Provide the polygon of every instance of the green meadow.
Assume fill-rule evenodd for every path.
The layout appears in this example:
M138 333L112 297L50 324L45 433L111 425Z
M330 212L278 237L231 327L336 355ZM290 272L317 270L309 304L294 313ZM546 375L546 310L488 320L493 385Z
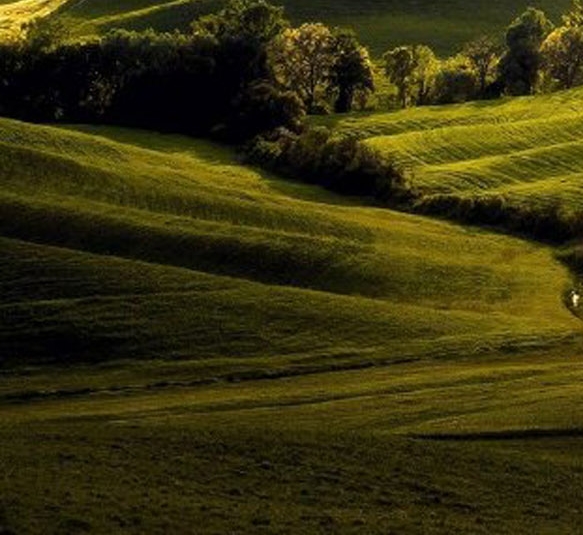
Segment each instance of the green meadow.
M234 149L182 136L103 126L42 126L0 118L0 533L11 534L445 534L578 533L583 485L583 326L568 297L581 283L560 259L565 249L484 228L387 209L366 198L343 197L248 166ZM507 205L543 210L552 205L573 218L581 213L583 91L579 89L550 95L391 112L311 118L312 122L359 138L397 161L423 199L442 196L461 199L501 198ZM426 42L445 55L479 31L497 34L526 3L442 1L296 1L286 5L295 22L313 19L355 27L376 54L404 41ZM117 27L174 29L217 6L214 1L82 0L61 7L80 36ZM539 2L556 19L568 2Z
M286 7L286 12L295 23L317 20L332 25L354 28L363 43L370 47L374 56L379 56L391 47L403 44L427 43L440 54L445 55L455 52L465 43L481 33L501 37L504 29L514 18L530 5L544 9L551 18L558 22L562 13L570 6L570 0L561 0L554 2L547 0L506 2L502 0L487 1L477 0L470 4L460 0L450 0L437 2L430 0L368 0L364 1L348 0L333 1L327 0L283 0L278 3ZM219 0L126 0L114 2L103 0L86 0L82 2L71 0L61 11L72 19L77 33L101 33L115 27L124 27L130 29L144 29L151 27L161 30L186 29L193 18L214 10L221 4Z
M103 127L54 128L1 120L2 141L0 350L3 360L0 400L1 436L0 518L5 529L17 533L325 533L444 533L513 533L574 527L579 513L581 426L581 325L563 303L574 280L549 247L480 230L377 208L358 199L348 200L242 166L231 151L206 142L174 136Z
M441 194L456 199L500 198L510 206L525 207L541 210L556 205L566 217L581 214L581 168L583 157L581 138L583 123L582 90L576 89L571 91L538 96L448 106L419 108L402 112L354 115L346 118L325 118L321 122L341 131L367 140L369 144L384 153L392 155L407 171L410 181L427 198Z

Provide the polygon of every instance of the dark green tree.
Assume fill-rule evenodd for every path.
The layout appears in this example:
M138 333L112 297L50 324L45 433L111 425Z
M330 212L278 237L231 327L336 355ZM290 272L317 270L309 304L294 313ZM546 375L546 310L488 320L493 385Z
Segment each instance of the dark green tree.
M409 102L411 91L413 76L415 69L415 60L413 47L407 46L400 46L389 51L383 55L386 75L389 79L397 88L399 101L402 108L406 108Z
M479 93L482 98L485 94L489 79L494 73L495 67L498 62L500 57L501 47L496 41L489 37L485 36L481 36L476 39L466 44L463 49L463 55L467 57L477 76L479 84Z
M546 16L544 12L534 8L528 8L522 15L513 21L511 25L507 28L506 37L507 50L500 62L499 74L508 94L515 95L526 95L534 93L542 63L541 45L552 30L553 26Z
M386 75L397 88L400 105L404 108L412 101L420 105L426 104L429 99L438 64L435 54L428 46L422 45L414 46L401 46L387 52L383 57Z
M563 24L568 27L583 28L583 4L581 0L573 0L571 9L563 17Z
M330 90L335 96L334 108L337 113L351 112L356 91L374 92L374 83L372 66L368 52L358 41L354 32L350 30L338 29L333 32L333 43L331 53L335 56L330 72Z
M570 88L583 82L583 5L580 0L574 0L571 10L563 16L563 25L555 29L546 39L541 48L545 73L554 81L559 88Z
M286 28L289 27L289 23L285 17L283 8L274 6L263 0L230 0L224 8L217 13L208 15L199 19L192 24L192 29L195 34L204 35L210 35L219 39L231 38L246 39L266 45Z

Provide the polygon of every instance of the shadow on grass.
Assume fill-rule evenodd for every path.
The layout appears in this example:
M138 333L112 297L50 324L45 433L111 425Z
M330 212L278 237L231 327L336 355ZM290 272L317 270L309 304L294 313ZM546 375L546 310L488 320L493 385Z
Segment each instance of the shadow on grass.
M211 165L230 166L245 165L235 150L201 138L192 138L182 135L119 127L86 125L60 125L56 128L96 136L111 141L128 145L142 149L159 152L170 155L181 155L194 157L205 164ZM285 179L255 166L247 166L276 193L294 199L330 205L347 206L377 206L372 198L358 197L348 197L330 192L319 186L304 183L298 180Z
M561 438L579 438L583 437L583 428L577 427L572 428L525 429L513 430L460 433L442 433L424 434L422 433L409 435L413 438L437 441L502 441L523 440Z

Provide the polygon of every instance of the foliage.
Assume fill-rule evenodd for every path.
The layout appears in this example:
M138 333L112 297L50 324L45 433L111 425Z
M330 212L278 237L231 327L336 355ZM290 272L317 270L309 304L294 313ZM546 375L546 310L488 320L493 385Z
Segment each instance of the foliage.
M24 24L22 28L23 40L22 45L32 52L38 52L51 49L67 41L72 32L71 28L61 17L38 17Z
M285 17L283 8L274 6L263 0L229 0L226 6L216 13L204 16L192 23L192 29L195 34L212 36L220 40L228 38L250 40L266 45L290 25Z
M334 106L334 112L343 113L351 111L356 93L366 94L375 90L372 64L367 49L360 45L353 31L340 29L336 29L333 33L333 49L334 61L330 70L328 91L336 94Z
M579 0L572 0L571 9L563 15L562 20L564 26L569 27L579 28L583 27L583 3Z
M541 50L545 72L556 82L559 88L570 88L583 82L583 6L579 0L574 0L572 9L563 16L563 25L553 31L546 39L542 46Z
M413 47L405 46L400 46L384 54L383 58L385 69L385 73L389 79L397 88L399 101L402 108L406 108L409 103L412 86L412 79L415 67L414 52Z
M3 58L0 75L4 82L0 88L1 109L5 115L31 120L106 123L120 124L200 135L216 135L227 141L239 141L258 134L263 127L280 126L296 129L303 112L290 97L273 85L267 63L266 40L286 25L280 10L260 1L241 2L236 0L221 12L199 23L205 30L192 34L114 31L101 38L85 42L53 43L53 24L32 26L28 40L21 45L4 45L0 52ZM273 102L260 102L270 98Z
M533 93L538 79L542 61L540 49L542 44L551 31L553 26L542 11L530 7L508 27L506 33L506 43L508 48L500 62L499 71L507 92L512 95L528 95Z
M562 213L560 205L556 203L551 203L542 208L534 208L530 206L512 204L506 201L503 196L489 195L470 197L455 195L435 195L422 198L415 207L422 213L443 216L466 223L472 224L494 226L539 239L558 244L563 243L580 235L583 230L580 219L569 217Z
M496 41L486 36L481 36L476 39L466 44L463 48L462 54L467 57L477 75L479 83L479 95L483 97L486 95L488 83L495 77L495 70L499 61L500 47Z
M415 67L413 74L413 84L415 92L415 100L417 105L423 105L428 104L438 68L438 61L433 51L427 45L418 45L413 48L413 52Z
M285 87L296 91L310 113L315 111L319 95L324 94L334 65L334 39L331 30L321 23L307 23L297 28L291 28L286 30L274 40L269 50L270 60L276 79Z
M479 93L479 84L476 73L469 59L464 55L458 55L441 63L440 67L435 79L435 84L433 92L434 101L439 104L444 104L461 103L475 98Z
M541 52L543 60L543 66L546 73L557 82L559 88L566 89L579 85L583 82L583 28L570 27L564 26L553 31L546 39L542 45Z
M366 145L351 137L336 136L328 128L318 127L308 129L299 135L286 131L275 132L270 138L258 138L247 149L247 155L250 162L262 165L289 176L320 185L332 191L347 195L369 196L383 202L402 202L413 194L407 188L403 174L392 161L383 157Z
M438 63L434 53L430 48L424 45L398 47L386 53L383 57L386 74L392 83L397 87L400 104L404 109L412 101L420 105L427 104Z

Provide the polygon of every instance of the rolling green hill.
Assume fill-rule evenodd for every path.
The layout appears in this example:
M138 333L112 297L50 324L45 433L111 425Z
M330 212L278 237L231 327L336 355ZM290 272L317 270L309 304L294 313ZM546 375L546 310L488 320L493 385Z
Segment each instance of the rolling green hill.
M349 132L362 138L381 151L395 156L402 165L409 170L412 182L428 198L438 194L465 199L501 198L510 206L529 207L539 210L558 205L564 215L576 217L581 213L581 168L583 161L581 138L583 123L582 90L576 90L542 96L476 103L454 106L421 108L394 113L354 116L343 119L331 118L321 121L343 132Z
M455 0L436 2L429 0L368 0L364 2L353 0L330 1L326 0L285 0L278 3L285 7L288 14L295 23L310 21L322 21L332 25L347 26L355 29L363 42L370 47L374 55L378 56L392 46L405 43L426 43L433 47L441 54L449 54L455 51L465 42L482 33L500 35L508 24L529 5L543 8L556 22L570 4L570 0L528 2L521 0L506 2L501 0L489 1L477 0L471 3ZM177 28L185 30L193 18L217 8L221 3L217 0L125 0L117 2L98 0L71 0L63 11L74 19L74 24L79 33L103 32L115 27L135 29L155 28L167 31Z
M0 353L2 360L0 391L0 463L6 476L0 479L0 527L19 533L188 533L193 532L370 533L492 533L570 530L579 516L581 421L580 362L581 324L562 303L572 278L548 247L482 231L367 206L242 167L233 153L209 143L173 136L110 128L53 128L0 119Z
M0 533L161 533L418 534L567 533L579 530L583 471L582 323L568 308L568 293L577 283L551 247L481 229L378 208L365 199L347 199L244 166L233 151L201 140L118 128L38 126L0 118L0 486ZM367 115L359 114L312 119L360 138L397 159L425 200L441 196L457 199L503 198L508 205L543 210L555 205L571 217L581 213L582 90L546 96ZM293 19L355 24L376 52L408 39L429 42L446 54L477 31L498 31L523 5L479 2L480 16L460 2L371 2L289 2ZM84 0L64 7L80 35L116 27L173 29L216 6L214 0L196 2L139 0L116 2ZM555 17L564 4L545 5Z
M130 355L199 358L212 356L305 353L294 357L307 365L316 347L317 360L352 361L396 358L413 337L422 348L440 338L450 342L509 341L509 337L546 340L574 324L560 297L570 280L545 249L508 238L466 231L453 226L376 209L331 204L328 198L301 199L301 190L237 166L231 156L215 146L179 138L97 129L94 134L2 121L2 176L0 231L4 237L5 258L13 258L16 264L7 264L4 295L13 295L0 343L14 345L16 332L22 340L22 349L14 349L13 360L34 356L57 360L68 357L34 345L35 337L53 339L62 352L64 340L71 340L70 353L97 360ZM116 311L121 303L137 310L141 321L128 327ZM549 280L544 292L532 293L532 280ZM54 273L40 288L30 283L44 273ZM239 333L231 339L218 335L223 321L226 332ZM334 325L337 339L325 336ZM299 341L292 335L295 331L309 339ZM265 323L270 327L256 335L257 328ZM396 346L387 352L387 340Z
M332 2L328 0L281 0L280 4L284 6L289 17L297 24L307 21L322 21L328 24L353 28L376 57L391 47L400 44L426 43L443 55L454 53L464 43L481 34L500 36L508 23L530 5L543 9L555 22L569 8L570 0L528 2L523 0L486 2L482 0L476 0L470 6L465 2L458 0L437 3L430 0L369 0L362 2L347 0ZM162 31L188 30L191 20L220 8L222 0L122 0L115 2L104 0L21 0L16 2L7 0L0 3L0 26L0 36L14 33L21 24L33 16L46 15L63 4L58 11L70 20L73 33L78 36L106 32L114 28L141 30L152 28Z

